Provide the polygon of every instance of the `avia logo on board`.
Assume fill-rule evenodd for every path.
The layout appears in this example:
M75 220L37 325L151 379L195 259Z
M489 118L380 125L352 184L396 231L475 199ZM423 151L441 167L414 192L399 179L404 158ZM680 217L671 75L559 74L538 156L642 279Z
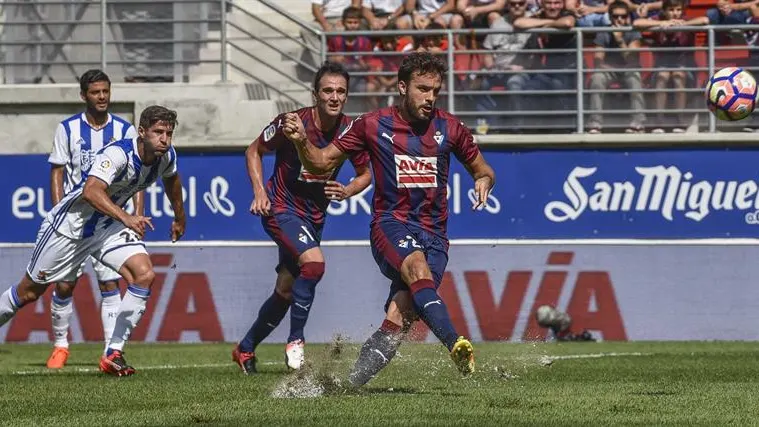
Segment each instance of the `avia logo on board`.
M185 331L195 332L202 342L218 342L225 341L207 275L199 272L177 272L171 293L167 295L163 292L166 287L167 269L173 265L173 254L151 254L151 260L157 272L145 312L138 326L131 334L130 342L143 341L180 341ZM81 341L95 342L104 340L99 304L99 297L96 298L89 274L85 274L80 279L74 291L73 304L76 323L72 317L72 328L78 324L77 336L81 337ZM7 326L6 342L28 342L33 332L47 333L49 340L53 339L51 320L49 311L54 286L50 286L47 292L34 304L27 305L20 310ZM164 299L168 299L164 311L156 313L156 305ZM155 329L154 324L158 324L155 337L148 337L148 330ZM127 287L122 279L121 288L122 296Z
M551 269L541 273L529 270L509 272L500 300L496 300L494 288L498 289L491 282L487 271L463 271L464 283L455 283L453 273L445 272L439 292L446 304L453 323L459 335L470 337L473 326L477 326L483 341L526 341L545 340L548 330L538 326L534 314L538 307L545 304L558 306L560 296L565 289L572 292L568 304L560 309L567 312L573 319L572 331L591 330L600 334L604 340L627 341L627 336L611 278L607 271L578 271L574 283L566 282L569 275L568 268L574 260L574 252L552 252L548 255L547 264ZM463 289L467 291L471 300L476 319L469 319L465 316L460 295ZM422 322L416 322L411 332L412 340L425 341L430 332ZM517 328L521 307L530 306L527 321L519 331ZM540 277L537 290L532 301L525 301L530 283Z

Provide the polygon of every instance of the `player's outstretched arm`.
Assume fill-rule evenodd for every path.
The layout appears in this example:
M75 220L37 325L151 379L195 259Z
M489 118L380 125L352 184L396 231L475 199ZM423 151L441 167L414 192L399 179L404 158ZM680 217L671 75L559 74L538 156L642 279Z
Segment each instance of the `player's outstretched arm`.
M154 229L150 218L141 216L130 215L120 207L113 202L106 192L108 184L100 178L95 176L90 176L85 183L82 195L83 199L99 212L121 222L126 226L134 231L142 238L147 228Z
M254 199L250 207L250 212L255 215L269 216L271 212L271 203L269 199L264 185L263 176L262 156L269 151L265 145L261 143L261 138L259 137L252 142L245 152L247 170L253 189Z
M185 233L186 219L183 202L181 181L178 172L174 174L163 178L163 185L174 212L174 219L172 223L170 232L172 242L175 242L181 238Z
M303 124L299 116L294 113L289 113L285 115L283 127L283 133L293 144L296 148L301 162L305 169L312 173L323 174L327 173L335 168L345 160L346 155L334 146L334 144L329 144L327 147L320 149L309 141Z
M495 173L491 166L486 162L482 153L478 153L476 157L470 162L465 165L466 169L475 181L475 189L476 201L474 202L473 209L479 209L486 204L489 194L495 184Z

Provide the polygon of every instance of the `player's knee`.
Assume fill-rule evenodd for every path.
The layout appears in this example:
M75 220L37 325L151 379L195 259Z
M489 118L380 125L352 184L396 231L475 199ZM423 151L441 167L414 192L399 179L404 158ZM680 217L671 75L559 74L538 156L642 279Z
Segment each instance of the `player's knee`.
M22 306L35 301L46 291L47 285L34 283L28 284L30 283L21 282L16 288L16 293Z
M73 293L74 288L74 284L72 283L61 282L56 284L55 290L55 294L56 294L58 298L65 299L71 297Z
M419 252L419 256L413 254L405 260L402 266L402 274L405 282L408 285L422 279L432 279L432 276L424 255Z
M152 267L147 267L135 273L133 277L133 283L141 287L146 288L150 288L155 278L155 273Z
M325 262L307 262L300 266L300 276L304 278L309 280L320 281L324 274L325 270Z

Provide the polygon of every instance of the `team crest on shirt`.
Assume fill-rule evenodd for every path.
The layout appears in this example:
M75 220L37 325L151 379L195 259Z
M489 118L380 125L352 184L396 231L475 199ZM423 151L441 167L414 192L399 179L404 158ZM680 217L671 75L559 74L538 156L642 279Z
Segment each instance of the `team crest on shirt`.
M395 155L396 176L398 188L433 188L437 187L437 157L419 157L404 155Z
M438 130L433 137L433 138L439 146L440 145L441 145L443 141L443 137L442 133Z
M100 164L100 168L104 169L105 170L109 169L111 166L111 161L107 159L104 159Z
M274 124L270 124L264 131L264 141L267 142L273 138L276 132L276 128Z

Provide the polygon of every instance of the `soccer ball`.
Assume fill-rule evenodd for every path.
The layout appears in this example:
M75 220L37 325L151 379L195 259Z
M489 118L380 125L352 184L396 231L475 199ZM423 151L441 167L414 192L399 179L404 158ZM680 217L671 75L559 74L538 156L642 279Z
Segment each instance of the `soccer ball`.
M535 313L536 319L539 325L543 327L550 327L555 320L557 312L552 306L548 305L542 305L537 308Z
M717 71L709 80L706 90L708 108L720 120L734 121L744 119L752 113L755 107L757 95L757 82L749 72L737 67L728 67Z

